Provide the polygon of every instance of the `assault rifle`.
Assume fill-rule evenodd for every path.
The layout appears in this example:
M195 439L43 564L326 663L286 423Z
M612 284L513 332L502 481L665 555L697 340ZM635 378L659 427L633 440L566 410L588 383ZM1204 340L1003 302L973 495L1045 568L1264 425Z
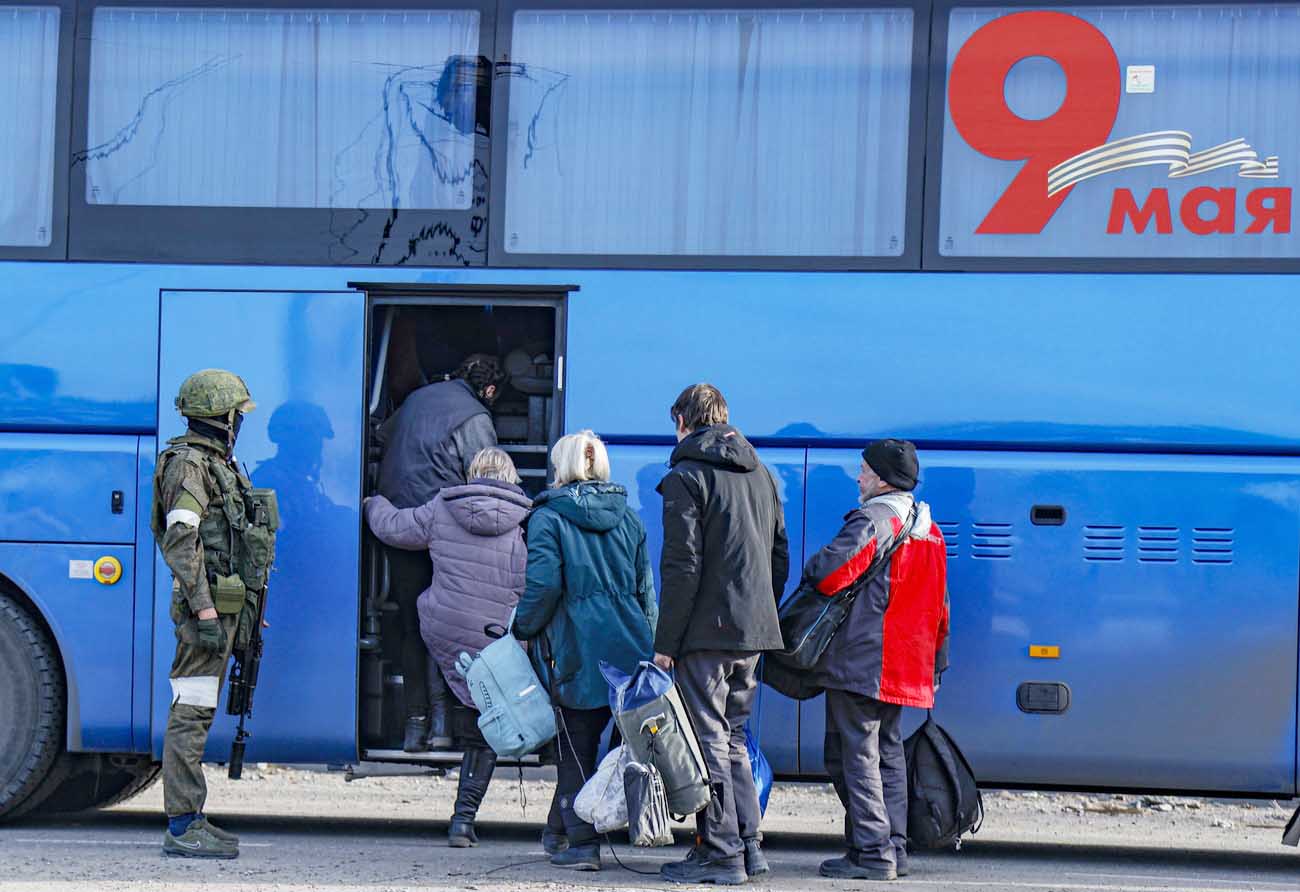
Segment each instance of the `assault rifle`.
M248 644L244 649L237 648L232 651L233 663L231 668L227 707L227 713L238 718L236 734L232 742L227 776L234 781L241 778L247 739L249 735L244 726L246 718L251 718L253 699L259 675L263 649L262 629L269 586L263 588L258 599L258 608Z
M237 731L232 743L227 776L234 781L241 778L246 742L249 735L244 726L246 718L251 718L253 699L258 680L263 651L263 629L270 584L265 584L257 599L257 608L248 642L243 648L236 646L232 652L233 662L227 704L227 714L238 717ZM270 530L272 537L279 524L278 504L274 491L269 489L253 489L251 497L254 526Z

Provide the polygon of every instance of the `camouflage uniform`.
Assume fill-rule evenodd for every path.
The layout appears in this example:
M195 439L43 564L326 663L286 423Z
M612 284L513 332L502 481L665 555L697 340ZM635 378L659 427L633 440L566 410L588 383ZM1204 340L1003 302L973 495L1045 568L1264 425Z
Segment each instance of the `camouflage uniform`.
M175 403L182 414L227 432L227 443L191 431L168 442L168 448L160 455L154 478L152 527L162 555L174 577L170 612L178 642L170 674L172 698L164 744L163 763L164 806L168 817L202 813L207 791L200 764L232 648L248 641L274 553L274 526L253 525L253 487L229 455L237 428L236 416L255 408L241 379L227 371L207 370L192 375L183 385ZM216 649L200 644L198 613L210 608L217 610L222 642Z

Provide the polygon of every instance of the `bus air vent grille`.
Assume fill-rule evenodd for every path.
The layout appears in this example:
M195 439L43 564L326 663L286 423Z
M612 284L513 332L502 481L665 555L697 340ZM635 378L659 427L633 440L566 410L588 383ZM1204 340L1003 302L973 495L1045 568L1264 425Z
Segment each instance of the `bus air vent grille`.
M971 558L1005 560L1012 556L1013 547L1012 524L993 522L976 522L972 524L971 539Z
M1138 526L1138 561L1145 563L1177 563L1179 559L1179 543L1180 537L1179 528L1175 526L1151 525Z
M937 525L940 529L944 538L947 559L955 559L958 557L959 547L960 523L955 521L943 522L945 521L936 521Z
M1234 545L1234 529L1229 527L1198 527L1193 529L1192 552L1192 563L1203 565L1224 565L1233 563Z
M1125 529L1122 525L1106 524L1089 524L1084 527L1084 536L1083 557L1086 562L1119 562L1125 559Z

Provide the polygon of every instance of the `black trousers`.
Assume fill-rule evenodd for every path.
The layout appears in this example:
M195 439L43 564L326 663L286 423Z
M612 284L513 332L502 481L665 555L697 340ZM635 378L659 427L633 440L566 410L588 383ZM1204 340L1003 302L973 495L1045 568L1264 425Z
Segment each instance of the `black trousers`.
M398 605L398 614L401 631L401 658L405 712L407 717L428 715L430 710L430 665L426 647L420 632L417 605L418 597L430 586L432 574L431 560L426 550L414 551L385 547L389 565L391 595ZM438 672L436 681L442 682L441 676Z
M560 722L558 747L557 782L548 823L552 830L560 829L556 824L561 823L571 846L586 845L598 842L598 835L593 825L582 820L573 809L573 802L583 785L595 772L601 737L612 719L611 709L607 706L589 710L559 707Z
M846 691L827 690L824 759L834 787L846 811L845 832L847 847L866 862L882 867L906 864L907 802L907 778L901 731L901 707Z
M758 839L761 811L745 741L744 729L753 707L757 693L756 669L759 657L755 652L699 651L683 655L676 661L676 679L686 706L691 714L710 776L711 802L696 818L700 847L712 858L730 858L743 855L745 840Z

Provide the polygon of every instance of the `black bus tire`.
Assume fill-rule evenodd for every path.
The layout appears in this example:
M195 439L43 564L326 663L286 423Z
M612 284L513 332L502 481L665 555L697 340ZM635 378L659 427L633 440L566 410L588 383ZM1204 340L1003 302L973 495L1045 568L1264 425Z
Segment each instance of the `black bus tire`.
M12 818L35 817L76 813L104 807L124 801L149 786L158 776L161 766L146 756L65 752L60 754L44 781L30 797L13 811Z
M98 804L98 808L105 808L122 803L142 793L156 783L161 776L161 762L151 762L133 773L132 778L120 791Z
M60 662L54 645L42 627L17 600L0 590L0 715L6 719L0 723L0 819L24 806L44 780L63 748L66 697Z

